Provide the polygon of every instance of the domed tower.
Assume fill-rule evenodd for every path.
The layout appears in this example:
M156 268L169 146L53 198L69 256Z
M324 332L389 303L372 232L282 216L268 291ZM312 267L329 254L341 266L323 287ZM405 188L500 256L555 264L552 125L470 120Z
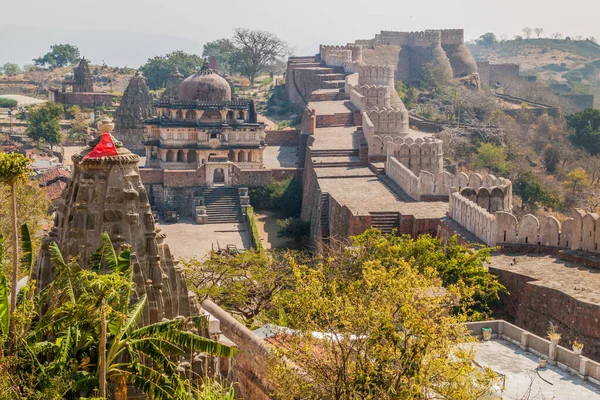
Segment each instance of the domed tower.
M174 265L168 245L164 241L164 235L156 228L147 195L138 170L139 157L120 145L119 141L109 146L116 149L116 154L93 158L83 158L97 146L96 140L80 153L72 157L74 165L72 175L59 203L53 227L49 236L44 239L33 276L41 290L51 282L55 274L48 249L50 242L57 243L65 259L77 257L82 268L90 268L90 256L101 245L101 233L107 232L115 246L130 245L134 270L133 281L135 292L138 298L146 294L148 302L142 321L144 325L179 316L188 316L199 312L194 295L188 292L182 269ZM110 121L101 121L99 128L104 132L109 132L113 129Z
M153 100L145 81L144 77L138 71L131 79L124 93L119 106L116 111L115 116L115 137L124 143L124 145L136 154L143 155L145 151L142 141L145 121L149 119L154 115Z
M188 77L179 85L179 100L183 101L220 102L231 101L232 96L230 84L214 70L207 68L203 68L195 74Z
M178 69L176 69L173 74L169 76L166 83L166 87L165 91L161 94L160 100L166 100L170 99L174 100L178 100L179 96L179 86L182 82L184 80L184 76L180 73Z

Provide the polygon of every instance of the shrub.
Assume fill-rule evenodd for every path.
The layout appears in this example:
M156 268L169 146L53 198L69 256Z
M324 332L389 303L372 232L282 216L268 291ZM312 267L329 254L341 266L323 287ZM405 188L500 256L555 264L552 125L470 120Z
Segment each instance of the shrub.
M291 177L281 181L272 180L268 185L262 187L250 188L250 197L253 208L265 210L280 210L285 217L294 217L300 215L302 199L302 189L301 182L294 180Z
M261 88L263 86L266 86L272 84L273 80L269 77L268 77L264 79L263 79L260 84Z
M304 221L299 218L289 218L277 220L278 229L277 236L281 238L288 238L293 239L297 242L302 242L310 233L310 222Z
M253 247L260 252L265 251L260 240L256 223L254 211L252 207L248 207L246 211L247 218L251 229L252 237Z
M0 108L13 108L17 106L18 104L16 100L12 99L4 98L0 97Z

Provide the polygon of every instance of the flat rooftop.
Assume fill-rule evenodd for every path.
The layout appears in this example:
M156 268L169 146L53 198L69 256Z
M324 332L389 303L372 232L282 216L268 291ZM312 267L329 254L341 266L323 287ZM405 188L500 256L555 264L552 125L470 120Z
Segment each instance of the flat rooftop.
M497 373L506 376L503 392L501 380L500 387L496 387L496 394L505 399L518 400L524 399L537 400L551 399L560 400L574 399L581 400L600 400L600 388L593 384L580 378L575 374L564 371L548 363L547 368L537 370L539 357L529 352L521 350L519 346L500 339L470 344L465 346L473 346L476 352L475 361L482 367L488 367Z
M315 110L317 115L347 114L353 112L346 105L347 100L341 100L337 101L323 101L309 102L308 107Z
M318 178L333 178L356 177L369 177L373 178L377 176L369 168L360 166L361 167L332 167L314 168L315 173Z
M392 212L398 212L404 215L412 215L417 219L438 219L444 217L448 209L448 203L442 202L405 202L394 192L376 176L371 177L360 177L338 178L331 179L323 178L319 178L319 184L322 191L330 194L336 201L342 205L346 205L355 215L365 215L371 212L381 211Z
M493 254L491 258L491 265L495 268L516 273L536 279L528 284L551 288L562 292L577 300L593 304L600 304L600 270L591 268L561 260L554 256L531 254L527 255L517 254Z
M342 150L353 150L359 148L358 141L357 126L341 126L339 127L334 127L316 128L314 136L314 141L310 148L317 150L333 150L337 149Z

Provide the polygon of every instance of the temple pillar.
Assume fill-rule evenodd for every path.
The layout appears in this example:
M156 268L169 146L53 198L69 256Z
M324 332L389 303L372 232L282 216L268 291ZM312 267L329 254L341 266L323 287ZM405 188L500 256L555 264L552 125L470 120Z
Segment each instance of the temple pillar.
M222 123L226 123L227 110L219 110L219 111L221 115L221 121Z
M170 119L174 121L175 119L176 121L177 115L177 110L173 109L170 109Z
M204 110L197 110L196 113L196 121L199 122L200 122L201 119L204 113Z

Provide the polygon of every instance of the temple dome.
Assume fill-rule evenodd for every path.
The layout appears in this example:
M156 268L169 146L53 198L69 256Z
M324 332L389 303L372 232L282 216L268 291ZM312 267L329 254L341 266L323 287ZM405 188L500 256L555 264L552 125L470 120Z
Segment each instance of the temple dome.
M179 101L186 101L197 100L202 101L231 101L231 88L228 82L215 71L211 69L204 69L188 77L179 85Z

